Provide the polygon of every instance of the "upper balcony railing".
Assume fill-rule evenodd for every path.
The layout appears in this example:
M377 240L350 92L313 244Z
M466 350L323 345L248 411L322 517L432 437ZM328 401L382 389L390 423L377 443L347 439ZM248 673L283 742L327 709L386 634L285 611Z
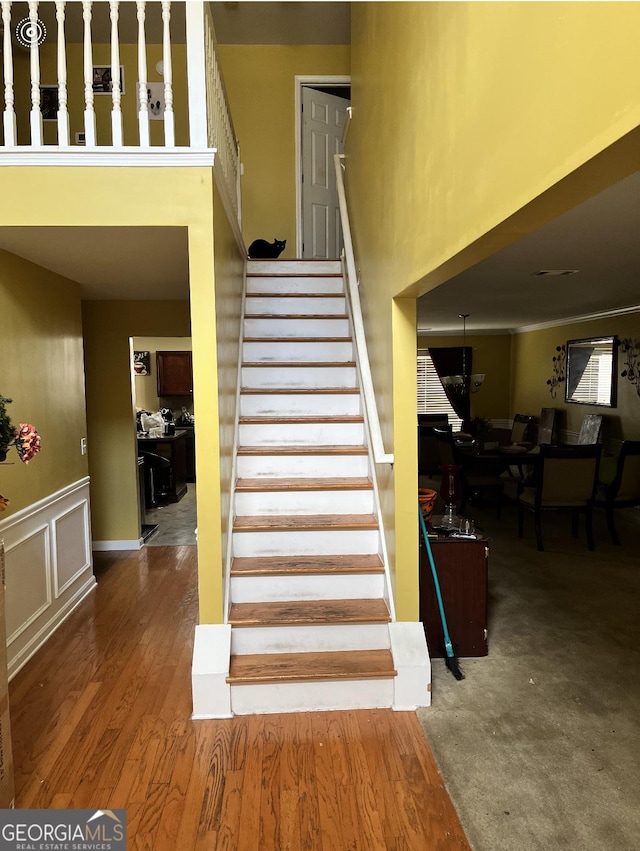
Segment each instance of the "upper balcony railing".
M3 116L0 131L0 164L92 163L121 164L128 156L134 161L160 165L179 162L181 154L192 154L184 162L213 162L222 173L230 199L239 220L239 151L216 52L215 36L209 3L193 0L142 2L138 0L74 0L50 2L2 2L0 25L0 107Z

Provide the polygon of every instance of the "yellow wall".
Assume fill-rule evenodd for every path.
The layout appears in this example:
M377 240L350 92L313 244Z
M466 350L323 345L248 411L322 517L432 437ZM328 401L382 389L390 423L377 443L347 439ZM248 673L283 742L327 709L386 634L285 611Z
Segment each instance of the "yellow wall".
M512 360L513 410L539 415L541 407L555 407L561 411L560 427L574 433L579 432L582 419L585 413L598 413L604 416L604 440L640 439L640 396L635 386L626 378L619 377L624 368L624 356L619 351L617 376L618 386L617 408L608 408L564 402L564 385L560 386L556 398L552 397L547 381L553 374L553 357L557 354L556 347L570 340L601 336L617 335L621 339L629 336L635 340L640 339L640 313L575 323L513 335Z
M511 335L506 334L486 335L467 336L465 345L473 347L472 369L474 373L485 373L485 380L480 390L471 397L471 415L491 419L509 419L513 413L510 406L511 366ZM463 341L462 337L420 335L418 339L417 348L462 346Z
M10 500L9 507L0 514L1 520L89 474L87 457L81 455L80 442L86 435L80 287L75 283L4 251L0 251L0 395L14 399L6 408L16 428L20 422L31 422L42 437L42 451L27 465L20 463L15 449L11 449L6 464L0 466L0 493Z
M240 299L242 290L242 254L224 217L224 210L215 193L212 168L87 168L44 167L25 169L7 167L0 169L0 194L13 200L0 208L0 226L23 225L158 227L158 239L162 239L162 227L187 227L189 248L190 312L187 303L172 306L167 317L166 306L152 302L85 302L83 313L86 358L87 412L94 540L115 541L137 539L137 478L128 341L129 336L192 335L195 413L198 431L205 430L206 440L196 434L198 493L200 602L202 622L216 622L222 619L222 559L226 549L225 494L229 486L231 448L228 423L231 393L235 396ZM214 264L214 237L221 255ZM224 427L220 429L218 409L224 410Z
M637 33L640 28L640 3L352 3L352 122L347 143L347 184L368 334L376 342L372 362L386 441L398 451L397 423L393 422L394 377L404 356L404 345L392 323L391 301L398 296L416 297L616 180L640 168L640 95L637 85ZM413 501L413 471L396 462L389 486L397 517L403 517ZM402 572L417 572L417 548L396 567L399 617L417 620L418 602L406 592ZM416 403L407 397L404 414Z
M148 375L134 375L135 407L154 413L164 406L173 408L175 419L179 416L184 406L189 413L193 413L193 403L191 397L159 398L157 392L157 378L156 351L190 351L192 347L191 337L136 337L133 342L134 351L149 351L150 370Z
M235 130L240 142L244 174L242 181L243 207L243 234L247 247L255 238L287 239L287 246L281 257L296 257L295 116L295 75L348 75L350 71L350 47L343 45L219 45L219 54L232 113Z

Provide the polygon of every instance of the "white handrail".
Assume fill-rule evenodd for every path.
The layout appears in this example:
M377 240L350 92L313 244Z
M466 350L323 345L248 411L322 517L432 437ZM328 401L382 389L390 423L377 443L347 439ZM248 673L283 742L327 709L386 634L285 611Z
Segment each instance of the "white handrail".
M368 418L374 461L378 464L387 463L394 464L394 455L385 451L380 424L371 372L363 320L358 290L357 277L343 177L343 154L335 154L334 158L346 268L346 288L350 303L356 349L356 354L359 365L363 396Z

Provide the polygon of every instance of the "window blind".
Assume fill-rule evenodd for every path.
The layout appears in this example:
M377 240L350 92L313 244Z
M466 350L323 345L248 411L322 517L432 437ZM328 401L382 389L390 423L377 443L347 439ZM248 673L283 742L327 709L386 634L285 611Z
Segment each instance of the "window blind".
M447 398L430 356L427 349L418 350L417 361L417 414L447 414L449 423L455 432L461 430L462 422L455 412Z

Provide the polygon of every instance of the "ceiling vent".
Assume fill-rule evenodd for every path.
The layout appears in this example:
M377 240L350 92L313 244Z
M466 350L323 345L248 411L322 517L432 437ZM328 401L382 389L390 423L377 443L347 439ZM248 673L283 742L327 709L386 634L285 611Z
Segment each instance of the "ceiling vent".
M565 276L575 274L580 271L575 269L571 270L555 269L548 270L540 270L534 273L535 276Z

